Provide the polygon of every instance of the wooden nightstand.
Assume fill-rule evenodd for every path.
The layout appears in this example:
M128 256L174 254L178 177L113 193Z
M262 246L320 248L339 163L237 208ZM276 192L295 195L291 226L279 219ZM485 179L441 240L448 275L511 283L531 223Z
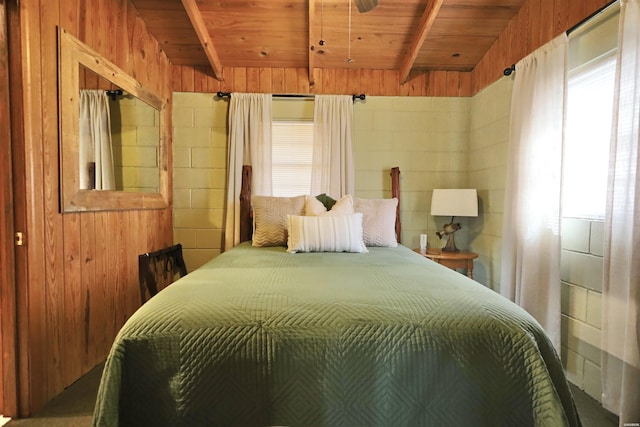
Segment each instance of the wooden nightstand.
M467 276L473 279L473 260L478 257L477 253L465 251L455 252L443 252L439 249L433 249L429 248L425 250L414 249L415 252L447 267L453 269L461 268L467 270Z

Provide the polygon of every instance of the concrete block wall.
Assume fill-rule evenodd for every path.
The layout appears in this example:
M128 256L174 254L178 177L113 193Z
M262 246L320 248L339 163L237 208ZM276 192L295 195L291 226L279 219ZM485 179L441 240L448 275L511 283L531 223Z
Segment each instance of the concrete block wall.
M602 293L604 225L603 221L583 219L563 218L561 231L562 237L561 269L562 289L562 343L561 355L569 380L585 391L596 400L601 400L601 315Z
M420 234L427 233L429 247L441 247L446 242L439 240L435 234L450 218L430 216L431 193L434 188L465 188L468 184L468 164L469 160L468 139L470 123L470 98L392 97L368 97L365 102L357 102L354 106L354 141L356 180L356 196L366 198L390 197L390 184L389 171L391 167L400 166L401 176L401 201L402 241L405 246L418 248ZM467 218L458 218L464 228L456 234L456 242L459 247L466 249L468 244Z
M477 189L479 198L479 217L470 221L470 249L479 254L474 267L474 279L499 292L500 282L501 244L503 215L510 119L510 111L513 83L513 77L504 77L474 96L471 101L471 120L469 150L469 185Z
M159 152L159 112L144 102L131 96L123 96L114 101L110 101L114 168L116 183L116 188L126 191L154 193L159 192L159 168L158 164Z
M467 185L468 141L470 118L470 98L370 97L364 102L354 104L354 146L356 169L356 196L366 198L390 197L390 168L396 166L401 168L403 243L411 247L418 247L420 233L428 233L430 246L442 246L435 233L449 218L434 218L429 215L432 188L463 187ZM228 102L216 99L212 94L188 93L175 93L173 118L174 190L174 241L182 243L188 269L193 270L221 252L224 223L224 207L226 175L227 117ZM309 118L308 105L297 112L290 104L274 103L274 114L289 118L294 113ZM455 237L459 247L466 247L468 227L463 223L464 229Z
M224 211L225 201L227 148L227 121L228 101L217 99L210 93L173 93L173 196L174 242L182 243L185 262L189 271L196 269L220 253L223 247Z

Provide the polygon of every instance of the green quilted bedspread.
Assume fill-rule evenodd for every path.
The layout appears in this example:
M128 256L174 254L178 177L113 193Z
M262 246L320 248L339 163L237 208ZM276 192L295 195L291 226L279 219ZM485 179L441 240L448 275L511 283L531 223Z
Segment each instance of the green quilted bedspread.
M477 426L580 426L580 422L558 357L538 324L526 312L489 289L406 248L370 248L369 254L287 254L284 248L255 248L246 243L220 256L166 288L139 309L121 329L106 362L94 416L95 426Z

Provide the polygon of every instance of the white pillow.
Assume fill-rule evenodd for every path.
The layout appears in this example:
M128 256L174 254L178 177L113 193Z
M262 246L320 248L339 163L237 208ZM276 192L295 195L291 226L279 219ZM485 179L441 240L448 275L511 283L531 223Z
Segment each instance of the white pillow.
M269 246L286 246L287 242L287 215L303 215L305 196L285 197L252 196L254 227L253 232L252 245L260 247Z
M357 213L349 215L317 216L306 216L288 215L288 252L292 253L301 252L347 252L364 253L368 252L362 238L362 214Z
M335 215L348 215L354 213L353 199L350 195L346 195L336 201L332 208L328 211L322 202L319 201L316 197L307 195L305 199L305 216L312 216Z
M363 214L363 239L366 246L375 247L397 247L397 241L395 228L396 214L396 210L398 203L398 198L386 199L366 199L354 198L354 205L355 212L359 212Z

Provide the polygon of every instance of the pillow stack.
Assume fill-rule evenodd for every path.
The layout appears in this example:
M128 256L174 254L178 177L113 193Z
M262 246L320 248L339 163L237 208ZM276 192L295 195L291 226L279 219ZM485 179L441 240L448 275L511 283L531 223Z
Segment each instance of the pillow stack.
M353 198L349 195L344 196L337 201L324 194L317 196L277 197L253 196L254 223L253 246L286 246L289 253L304 252L347 252L368 253L367 246L396 247L397 243L395 232L396 211L398 199L369 199Z

